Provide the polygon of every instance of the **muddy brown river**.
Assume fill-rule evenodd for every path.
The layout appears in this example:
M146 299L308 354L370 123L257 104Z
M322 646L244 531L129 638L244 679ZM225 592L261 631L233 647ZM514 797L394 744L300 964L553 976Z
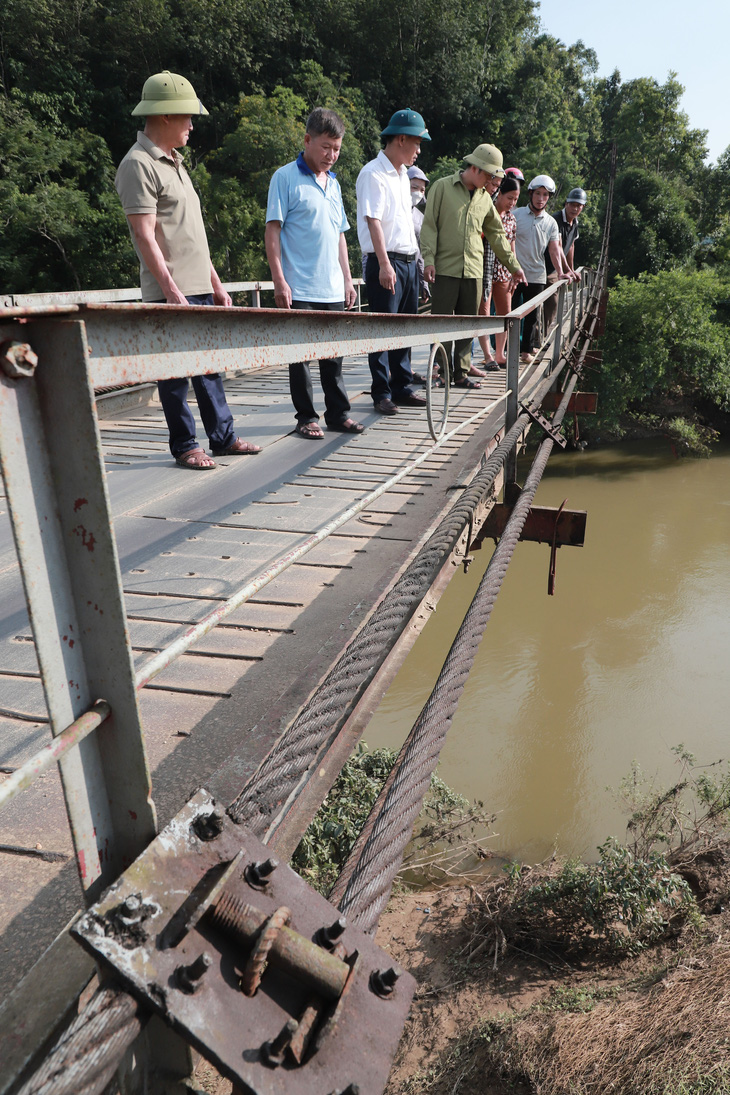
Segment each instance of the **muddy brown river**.
M608 787L616 787L635 761L659 784L671 783L678 771L671 747L683 743L702 764L730 757L730 443L716 447L711 459L676 459L669 444L651 441L552 455L535 504L558 506L566 497L568 507L588 510L585 547L558 550L556 595L546 596L550 548L526 542L517 546L441 758L439 773L453 788L499 815L490 847L498 854L532 863L556 849L561 853L594 859L596 846L609 835L624 836L625 816ZM479 553L468 573L455 576L369 726L365 737L370 747L400 745L429 693L491 554Z

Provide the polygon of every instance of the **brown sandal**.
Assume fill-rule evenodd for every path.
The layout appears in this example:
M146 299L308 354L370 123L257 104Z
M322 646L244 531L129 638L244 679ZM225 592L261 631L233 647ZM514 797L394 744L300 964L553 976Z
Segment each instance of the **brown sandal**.
M189 470L212 470L218 466L200 447L197 447L186 451L175 458L176 465Z
M256 455L262 451L261 447L250 442L243 441L242 439L237 437L232 445L225 449L221 450L211 450L214 456Z
M358 434L363 432L364 428L363 424L359 423L348 417L348 418L337 424L328 424L328 430L354 434Z

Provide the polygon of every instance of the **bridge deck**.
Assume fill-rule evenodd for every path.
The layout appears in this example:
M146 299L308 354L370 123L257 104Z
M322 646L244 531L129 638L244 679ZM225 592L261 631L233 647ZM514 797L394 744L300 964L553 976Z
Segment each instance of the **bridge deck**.
M359 437L326 431L323 442L296 437L286 369L252 373L227 381L227 394L239 434L265 447L260 457L219 459L218 471L191 474L173 465L167 446L167 432L159 403L125 407L126 396L106 396L99 400L100 425L134 658L138 666L281 556L432 446L423 409L402 408L397 417L385 418L373 413L365 357L345 363L354 416L368 427ZM494 409L435 450L417 469L276 578L144 688L140 701L158 816L161 822L235 750L241 760L218 793L235 793L399 571L407 563L453 497L453 489L466 482L504 418L505 373L489 374L480 391L451 391L450 430L488 404ZM0 766L20 765L50 738L43 692L7 515L0 516ZM0 853L0 968L18 977L81 902L74 861L52 862ZM73 854L57 769L50 770L0 815L0 843ZM425 373L425 350L415 352L416 367Z

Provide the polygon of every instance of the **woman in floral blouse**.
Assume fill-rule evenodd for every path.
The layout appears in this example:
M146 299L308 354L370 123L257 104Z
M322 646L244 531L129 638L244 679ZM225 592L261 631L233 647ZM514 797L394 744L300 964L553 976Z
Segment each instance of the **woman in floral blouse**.
M503 181L499 192L495 199L495 206L502 218L507 238L514 253L515 247L516 221L511 211L516 204L520 193L520 185L516 178L507 176ZM506 315L511 309L511 302L514 285L510 271L495 258L493 271L492 290L497 315ZM502 368L506 367L505 345L507 333L500 333L495 336L496 362Z

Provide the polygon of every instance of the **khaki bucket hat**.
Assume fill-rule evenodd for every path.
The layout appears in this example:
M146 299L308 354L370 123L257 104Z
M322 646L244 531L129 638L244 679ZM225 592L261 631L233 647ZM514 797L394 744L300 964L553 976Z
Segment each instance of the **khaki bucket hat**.
M504 177L505 173L503 169L503 157L501 151L491 144L479 144L473 153L464 157L465 162L470 163L486 173L499 177Z
M186 78L166 70L148 78L144 84L140 103L132 111L132 116L150 116L168 114L193 115L205 115L209 113L197 97L192 85Z

